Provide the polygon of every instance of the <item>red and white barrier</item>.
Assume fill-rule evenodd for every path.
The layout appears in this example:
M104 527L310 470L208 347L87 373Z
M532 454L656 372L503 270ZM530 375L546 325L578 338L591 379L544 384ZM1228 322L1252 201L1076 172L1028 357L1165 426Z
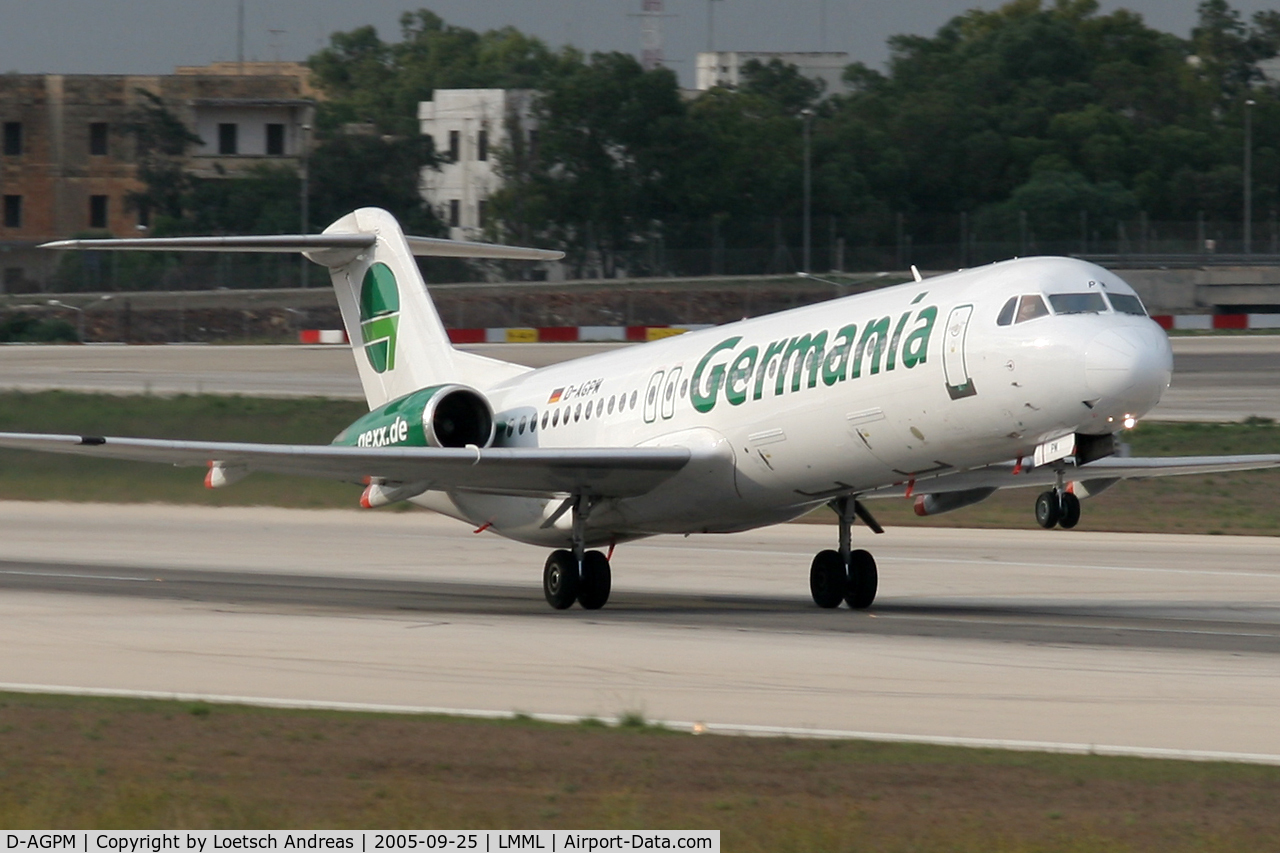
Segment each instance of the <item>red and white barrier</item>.
M299 342L303 344L344 344L348 342L345 330L327 330L305 329L299 331Z
M549 342L642 342L655 340L709 327L710 324L688 324L680 326L574 326L448 329L448 333L452 343L526 343Z
M1254 329L1273 329L1280 328L1280 314L1248 314L1233 314L1161 315L1153 315L1152 319L1167 330L1231 330Z

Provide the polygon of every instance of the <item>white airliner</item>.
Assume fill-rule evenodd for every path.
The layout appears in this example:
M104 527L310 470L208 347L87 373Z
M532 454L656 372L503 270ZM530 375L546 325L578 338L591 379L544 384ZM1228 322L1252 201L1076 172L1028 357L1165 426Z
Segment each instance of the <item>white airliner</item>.
M256 470L324 477L364 484L363 507L405 500L522 542L553 548L542 573L545 598L554 608L601 608L609 598L614 545L655 534L728 533L784 522L828 503L839 517L837 548L817 553L810 570L810 590L817 606L868 608L877 594L877 569L871 554L850 545L854 519L881 533L864 499L911 498L924 516L977 503L1002 487L1039 487L1035 516L1044 528L1076 526L1081 501L1122 479L1279 466L1280 455L1165 458L1118 458L1117 434L1155 406L1171 380L1172 356L1168 340L1127 284L1106 269L1074 259L1046 257L1013 260L725 325L535 370L454 349L417 268L414 255L542 260L559 258L559 252L405 236L390 213L369 207L346 215L320 235L62 241L49 248L300 252L329 269L370 409L326 447L1 433L0 446L207 467L206 486L223 487Z

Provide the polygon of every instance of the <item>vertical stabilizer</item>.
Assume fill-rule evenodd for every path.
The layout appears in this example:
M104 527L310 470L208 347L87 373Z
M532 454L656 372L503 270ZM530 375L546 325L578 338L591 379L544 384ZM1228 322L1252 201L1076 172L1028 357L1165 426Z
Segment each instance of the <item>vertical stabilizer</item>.
M462 379L454 358L458 355L430 298L413 255L396 219L388 212L375 208L362 208L347 215L330 225L325 234L363 233L376 235L374 244L347 263L329 270L366 397L371 409L425 387Z

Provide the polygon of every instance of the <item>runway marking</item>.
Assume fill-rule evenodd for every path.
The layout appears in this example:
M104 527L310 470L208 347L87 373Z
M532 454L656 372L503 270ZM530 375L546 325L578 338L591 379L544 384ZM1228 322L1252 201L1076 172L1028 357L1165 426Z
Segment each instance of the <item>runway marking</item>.
M1255 577L1280 580L1280 572L1245 572L1233 570L1189 570L1168 568L1075 564L1057 564L999 560L994 558L984 560L903 556L894 556L888 559L897 562L911 562L933 564L977 565L988 567L1023 567L1027 568L1087 570L1147 573L1169 573L1173 574L1248 577ZM763 552L759 549L709 548L688 547L688 550L703 553L735 554L758 556ZM810 557L809 551L780 551L766 552L786 557ZM634 544L629 547L643 547L671 550L681 547L656 543L646 543L642 545Z
M676 731L750 737L780 737L908 743L975 748L1198 761L1220 761L1280 766L1280 754L1178 749L1120 745L914 734L691 721L656 720L652 722ZM286 709L342 711L372 713L449 716L488 719L514 719L519 716L550 723L575 724L588 718L579 715L364 703L139 690L16 683L0 683L0 691L18 693L92 696L243 705ZM593 719L617 726L620 718L591 715Z
M152 582L161 580L156 578L135 577L93 574L58 573L50 572L7 570L0 570L0 575L26 576L30 577L53 578L99 580L104 580L138 582Z

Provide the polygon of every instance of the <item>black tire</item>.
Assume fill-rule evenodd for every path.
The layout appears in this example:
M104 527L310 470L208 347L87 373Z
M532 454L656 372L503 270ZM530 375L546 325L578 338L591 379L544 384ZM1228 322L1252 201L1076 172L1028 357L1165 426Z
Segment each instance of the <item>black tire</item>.
M548 603L555 609L562 610L571 607L577 598L579 586L579 570L576 559L571 551L561 549L551 552L544 567L543 584L544 595Z
M833 550L823 550L816 555L811 565L810 582L811 594L816 605L828 609L837 607L845 599L848 588L848 573L840 554Z
M592 610L600 609L607 603L611 589L611 567L604 554L598 551L587 551L584 557L577 597L583 609Z
M1064 492L1061 496L1060 506L1061 510L1061 516L1058 521L1060 527L1066 529L1072 529L1078 524L1081 514L1081 504L1079 498L1070 492Z
M1038 496L1035 503L1035 515L1037 523L1043 528L1052 529L1058 522L1062 514L1061 506L1057 494L1053 491L1045 491Z
M869 608L875 599L878 587L878 575L875 561L871 554L864 550L853 550L850 555L849 584L846 596L846 601L852 609L861 610Z

